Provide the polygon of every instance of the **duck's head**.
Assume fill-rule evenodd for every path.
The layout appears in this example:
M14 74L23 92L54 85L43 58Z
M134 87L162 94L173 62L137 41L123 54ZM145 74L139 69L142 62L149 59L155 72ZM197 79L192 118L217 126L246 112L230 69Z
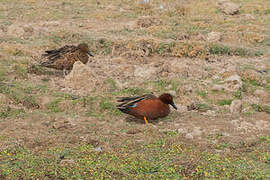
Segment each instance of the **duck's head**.
M78 45L78 48L81 52L89 54L91 56L93 56L93 53L92 55L89 49L87 44L86 43L82 43Z
M159 98L162 102L166 104L170 104L173 108L177 110L177 108L173 101L173 98L171 94L165 93L161 95L160 94Z

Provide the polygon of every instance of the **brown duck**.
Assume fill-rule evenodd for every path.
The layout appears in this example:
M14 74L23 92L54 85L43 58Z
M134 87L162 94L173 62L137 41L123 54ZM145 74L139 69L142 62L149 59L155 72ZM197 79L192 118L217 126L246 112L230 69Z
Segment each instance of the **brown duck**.
M80 61L85 64L88 62L88 55L93 56L90 52L87 44L83 43L77 46L71 45L67 45L59 49L46 51L44 52L46 53L41 56L46 60L42 62L41 61L40 65L45 67L52 68L60 70L72 70L73 66L73 65L76 61Z
M147 123L148 125L148 119L153 120L159 118L165 117L170 113L170 109L169 106L170 104L173 108L177 109L176 105L174 104L172 95L168 94L169 93L165 93L157 97L152 94L147 94L142 96L128 97L122 97L118 99L119 100L117 101L122 103L117 105L117 108L124 113L129 114L136 117L140 119L144 119L146 125Z

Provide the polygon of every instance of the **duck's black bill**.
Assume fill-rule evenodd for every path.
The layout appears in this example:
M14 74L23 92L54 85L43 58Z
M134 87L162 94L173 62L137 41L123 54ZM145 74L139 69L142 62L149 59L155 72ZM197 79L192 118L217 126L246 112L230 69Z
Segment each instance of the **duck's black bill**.
M88 51L88 54L93 57L94 55L90 53L92 52Z
M175 104L174 103L173 101L171 104L173 108L177 110L177 108Z

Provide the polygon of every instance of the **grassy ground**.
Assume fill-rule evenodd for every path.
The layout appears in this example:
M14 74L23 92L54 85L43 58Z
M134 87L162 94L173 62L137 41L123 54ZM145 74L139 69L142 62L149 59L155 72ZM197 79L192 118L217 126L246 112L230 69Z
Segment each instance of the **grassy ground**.
M24 0L18 1L1 0L0 5L0 92L0 179L161 179L270 179L270 173L270 73L270 50L270 2L266 0L233 1L241 5L240 14L232 16L225 15L217 8L215 0L167 1L156 0L149 5L142 5L134 1L83 0L59 1ZM36 70L36 74L29 73L28 67L36 61L44 50L55 48L68 44L76 44L86 42L95 56L87 65L100 80L100 84L93 88L70 88L61 72L41 68ZM120 96L145 94L150 92L157 94L165 92L172 92L180 111L173 111L168 117L146 125L137 120L120 113L115 107L115 98ZM241 77L242 87L233 92L223 89L215 90L212 86L223 85L226 78L235 73ZM229 106L237 98L243 102L243 111L239 114L231 114ZM219 32L222 38L211 43L207 38L210 32ZM195 104L194 110L190 111L186 110L186 105ZM141 72L145 72L148 76L141 76Z

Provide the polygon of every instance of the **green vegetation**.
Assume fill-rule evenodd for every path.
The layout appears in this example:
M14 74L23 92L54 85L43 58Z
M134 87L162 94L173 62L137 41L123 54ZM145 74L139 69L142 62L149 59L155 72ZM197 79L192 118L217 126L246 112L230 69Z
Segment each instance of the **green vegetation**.
M232 101L232 99L225 99L217 101L217 105L222 106L227 105L231 105Z
M265 112L270 113L270 106L268 105L263 105L255 104L251 104L251 107L256 111L261 112Z
M61 112L62 111L58 105L58 103L59 103L63 100L60 98L55 99L54 101L50 102L51 103L47 105L48 110L51 112L58 113L56 112Z
M57 179L65 179L69 178L82 179L90 177L96 179L111 178L119 178L123 177L135 179L162 178L177 178L175 179L190 178L194 179L201 178L212 178L263 179L270 178L269 173L269 163L270 157L266 150L270 147L270 138L266 136L262 136L257 142L255 146L249 147L249 151L242 152L243 147L236 144L219 144L218 149L223 146L223 149L232 148L233 153L229 155L223 155L191 146L179 143L170 144L170 138L164 139L158 139L154 142L142 145L137 147L135 152L129 152L129 146L124 146L119 149L120 154L116 152L96 152L94 146L84 144L77 146L64 148L59 146L47 149L41 154L35 154L23 147L10 148L0 152L1 161L0 166L0 172L2 177L14 179L21 178L26 179L37 178L42 179L46 178ZM138 157L136 151L145 151ZM174 132L168 136L175 136Z
M207 92L205 91L197 91L197 94L203 98L206 98L207 94Z
M242 99L242 90L237 90L233 95L234 97L238 99Z

